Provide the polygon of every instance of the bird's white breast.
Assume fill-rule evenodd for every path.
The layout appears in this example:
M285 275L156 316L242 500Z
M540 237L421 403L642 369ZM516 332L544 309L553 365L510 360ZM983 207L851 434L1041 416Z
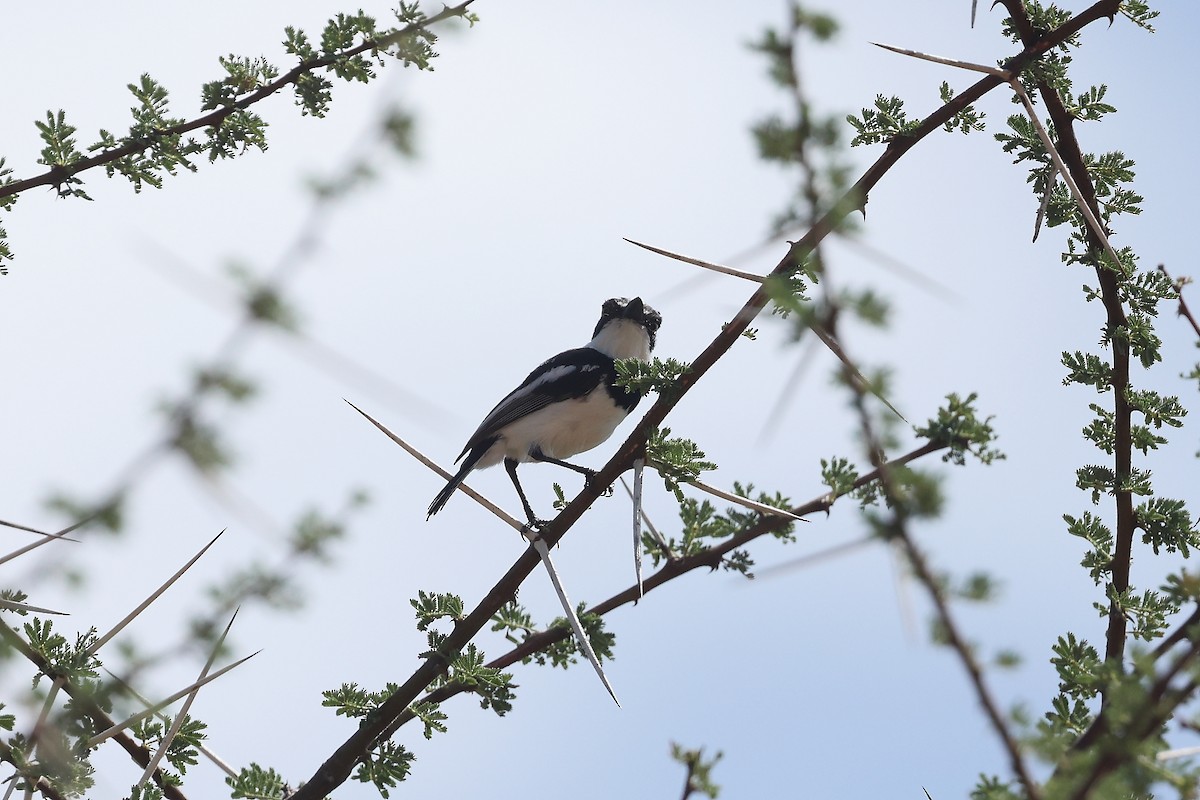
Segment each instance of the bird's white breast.
M643 326L631 320L620 319L611 321L600 330L588 345L614 359L636 358L645 361L650 357L649 335Z
M593 390L582 398L558 402L534 412L504 427L500 433L501 437L481 460L477 468L494 465L505 457L524 462L532 461L529 452L538 447L545 455L559 459L566 459L591 449L604 442L628 414L613 402L602 382Z

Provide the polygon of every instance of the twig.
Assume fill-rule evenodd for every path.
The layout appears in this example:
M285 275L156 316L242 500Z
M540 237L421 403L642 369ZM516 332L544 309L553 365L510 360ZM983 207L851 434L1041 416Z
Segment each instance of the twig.
M729 553L763 536L772 534L789 524L784 518L763 516L759 518L743 531L700 553L671 560L644 581L646 593L696 569L709 568L718 563ZM502 668L509 666L563 638L566 633L560 629L548 629L530 637L512 650L489 663L489 667ZM639 597L636 586L631 586L591 607L591 613L604 615L627 604L636 603ZM824 495L790 509L797 515L808 515L830 510L834 501L829 495ZM887 463L893 467L898 467L943 449L944 446L928 443ZM880 471L875 469L857 478L850 491L856 490L880 479Z
M891 524L887 526L886 535L892 540L900 543L916 578L926 589L934 606L936 615L947 642L955 651L968 674L976 696L1009 758L1010 766L1029 800L1038 800L1040 792L1029 771L1024 758L1004 716L984 680L981 668L970 645L961 633L947 603L942 585L933 573L907 528L908 515L906 501L893 476L894 466L885 462L883 445L876 434L865 402L866 392L847 375L847 383L853 393L853 403L858 414L864 446L872 463L879 472L879 478L893 515Z
M14 196L37 186L59 185L81 172L112 163L126 157L140 153L152 147L157 140L189 133L202 128L219 127L227 117L262 101L297 81L306 74L326 67L341 59L370 51L384 50L414 32L452 17L461 17L473 0L466 1L454 7L446 6L440 12L385 36L365 41L345 51L329 56L323 56L301 63L278 78L231 104L194 119L169 127L123 145L65 165L57 165L39 175L0 186L0 198Z
M1184 279L1176 279L1172 277L1164 265L1160 264L1158 268L1165 276L1175 284L1178 295L1179 308L1178 309L1178 314L1186 319L1191 325L1198 338L1200 336L1200 323L1190 309L1183 295L1183 287L1186 282Z
M748 544L756 539L773 533L789 523L781 517L759 517L748 529L728 538L720 544L693 555L682 557L672 554L664 566L644 581L644 592L640 592L635 584L589 608L589 613L604 616L625 605L636 604L643 594L697 569L706 568L710 569L732 551ZM511 650L487 663L490 668L503 669L515 664L570 635L563 627L552 627L531 635ZM421 697L421 702L440 703L471 689L463 685L447 684ZM827 494L792 508L797 515L807 515L829 510L835 500ZM891 466L900 466L944 449L944 445L927 443L890 462ZM380 738L389 737L416 716L406 709L384 731ZM849 491L854 491L879 479L879 470L873 470L857 478Z
M55 669L15 631L0 619L0 638L32 663L42 674L55 675ZM91 692L77 692L69 682L63 685L63 690L93 722L98 727L102 729L109 728L115 724L111 717L94 702ZM143 767L149 762L150 752L123 733L118 733L114 738L136 763ZM156 781L168 800L188 800L179 787L161 780L161 776L156 776Z

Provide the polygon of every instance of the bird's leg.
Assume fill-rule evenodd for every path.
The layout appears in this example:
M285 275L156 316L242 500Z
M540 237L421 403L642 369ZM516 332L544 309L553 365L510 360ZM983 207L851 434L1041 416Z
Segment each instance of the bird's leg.
M547 522L536 517L517 477L516 470L518 463L515 459L505 458L504 463L507 472L518 494L521 501L528 520L528 525L531 530L536 530L545 526Z
M540 448L535 448L530 451L530 456L533 460L541 462L554 464L574 471L584 476L585 480L585 488L590 487L598 473L594 470L569 463L565 461L548 456L543 453ZM611 495L612 487L610 486L605 491L605 495Z

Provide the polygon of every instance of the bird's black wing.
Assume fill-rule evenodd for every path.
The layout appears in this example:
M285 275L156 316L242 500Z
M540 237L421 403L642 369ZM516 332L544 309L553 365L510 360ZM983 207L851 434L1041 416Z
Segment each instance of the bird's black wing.
M504 426L556 402L583 397L616 374L613 359L593 348L585 347L563 352L544 362L531 372L523 382L492 409L465 445L459 459L479 443L493 436Z

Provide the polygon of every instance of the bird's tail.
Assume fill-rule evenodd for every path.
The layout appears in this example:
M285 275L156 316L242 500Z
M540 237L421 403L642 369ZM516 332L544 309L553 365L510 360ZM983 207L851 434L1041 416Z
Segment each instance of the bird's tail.
M489 441L472 449L463 462L458 471L449 481L443 489L439 491L429 506L427 514L427 520L440 511L476 464L485 453L493 442Z

